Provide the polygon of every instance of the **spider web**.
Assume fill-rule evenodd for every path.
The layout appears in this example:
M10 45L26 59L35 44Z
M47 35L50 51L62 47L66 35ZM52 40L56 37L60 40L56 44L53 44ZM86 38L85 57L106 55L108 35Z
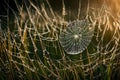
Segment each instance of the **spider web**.
M8 55L12 56L10 60L13 63L17 65L21 65L33 72L39 72L39 71L38 67L34 65L34 63L38 64L44 69L51 73L48 76L52 75L56 77L60 77L57 72L79 68L81 68L84 72L86 76L90 74L88 73L93 71L93 72L98 69L101 66L106 68L109 65L116 65L116 63L111 63L111 62L116 60L120 54L120 20L118 19L112 22L113 23L110 22L111 18L110 17L114 18L109 11L107 7L103 5L101 9L101 12L93 11L90 16L88 13L89 19L92 23L96 22L94 31L93 36L94 37L90 38L91 42L85 47L84 51L81 51L81 54L73 55L71 56L77 56L77 58L71 57L69 56L71 55L66 55L66 53L64 50L64 46L61 46L62 42L60 43L59 35L70 26L66 26L69 25L71 26L70 21L73 21L68 17L72 15L67 14L67 11L65 7L64 1L63 0L63 5L61 13L55 12L57 11L52 10L51 6L47 0L46 1L46 2L48 6L47 9L45 5L41 5L40 8L30 1L29 0L30 6L25 5L26 10L23 9L23 7L18 7L19 11L19 15L15 14L15 26L13 26L17 29L13 31L15 32L9 32L11 31L4 32L3 38L5 42L6 42L10 45L7 45L6 50L9 54ZM17 68L19 76L24 76L26 73L24 71L20 71L20 68ZM96 73L96 74L94 78L98 77L102 75L102 73ZM77 49L70 49L70 51L75 52L73 51ZM77 27L72 27L76 31ZM45 64L44 59L46 60L47 64L48 65ZM79 18L74 19L79 21ZM80 13L78 9L78 16L79 14ZM69 42L73 44L73 41ZM83 46L80 43L79 46ZM20 60L20 62L16 60L16 59ZM59 64L61 66L59 66L55 64ZM107 72L105 70L103 73ZM72 30L71 28L70 31Z

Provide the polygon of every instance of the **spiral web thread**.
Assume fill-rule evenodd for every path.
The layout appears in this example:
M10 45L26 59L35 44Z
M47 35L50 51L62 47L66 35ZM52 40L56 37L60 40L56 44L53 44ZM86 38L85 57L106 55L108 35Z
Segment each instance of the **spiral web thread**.
M87 46L88 46L91 41L92 38L94 34L94 30L95 24L92 23L92 24L86 20L79 20L81 21L77 20L79 21L74 21L68 24L70 25L67 26L67 30L66 28L62 33L61 31L59 39L62 46L63 48L64 46L64 48L68 54L78 54L84 51Z
M107 70L109 66L113 65L114 66L118 65L117 61L119 60L120 52L120 22L119 18L114 18L107 7L104 4L101 9L101 12L93 11L93 12L89 17L90 21L92 22L96 22L95 30L93 38L90 44L93 46L89 46L85 50L85 51L78 55L77 54L77 58L73 59L67 55L66 54L63 49L59 42L59 33L64 30L67 26L70 20L71 19L66 19L66 16L72 16L67 14L67 11L63 0L63 8L61 13L58 13L52 9L50 4L49 4L48 0L44 1L47 3L48 7L47 9L44 3L40 6L39 7L30 1L29 0L30 6L26 6L26 2L24 2L26 10L25 10L21 7L18 6L19 14L15 14L15 12L14 11L15 19L15 26L14 24L15 29L12 33L8 28L7 32L3 31L1 31L0 35L2 35L1 40L3 41L2 44L6 48L3 48L6 54L5 54L9 60L2 61L2 56L0 59L2 64L6 64L4 66L9 70L8 73L12 68L15 69L14 73L17 73L18 78L22 78L29 73L35 73L34 77L35 76L38 80L39 75L47 79L50 77L60 79L64 79L67 75L65 74L69 73L73 76L75 80L79 80L81 76L76 76L80 73L82 75L86 76L90 75L90 77L96 78L103 75L101 73L94 75L94 71L100 67L101 66L103 66L108 67L102 72L107 74L108 70ZM110 16L114 19L112 23L110 21ZM80 8L78 11L78 16L80 12L79 13ZM25 69L21 69L21 65L23 68ZM1 73L2 71L3 67L2 69L1 67ZM20 4L15 3L18 5ZM78 17L76 20L79 19Z

